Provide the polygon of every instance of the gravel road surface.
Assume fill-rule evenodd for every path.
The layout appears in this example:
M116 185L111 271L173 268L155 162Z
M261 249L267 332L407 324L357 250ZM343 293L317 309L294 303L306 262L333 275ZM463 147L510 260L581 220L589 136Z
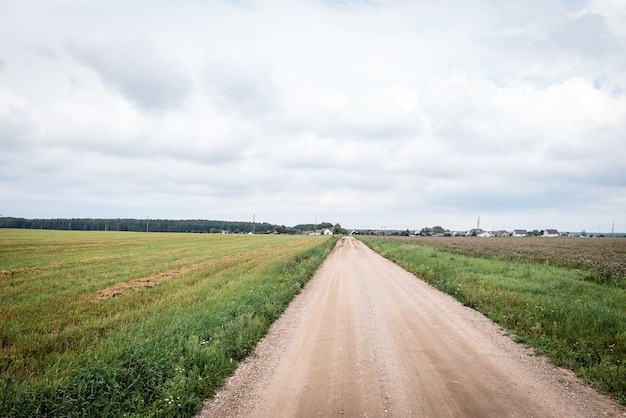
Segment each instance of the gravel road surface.
M460 304L374 252L354 238L342 238L313 278L259 344L256 351L240 367L221 392L205 405L199 417L334 417L626 417L626 409L583 384L570 372L553 366L544 358L535 356L527 349L515 343L496 325L477 312Z

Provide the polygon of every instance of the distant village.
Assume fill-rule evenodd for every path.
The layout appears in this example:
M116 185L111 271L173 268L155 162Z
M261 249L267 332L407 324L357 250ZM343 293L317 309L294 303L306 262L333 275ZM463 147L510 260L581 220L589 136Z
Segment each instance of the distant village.
M577 232L561 232L556 229L529 230L523 229L514 229L510 231L504 229L498 230L484 230L480 228L475 228L465 231L452 231L438 226L434 226L412 231L408 230L403 231L393 230L388 231L384 229L378 230L354 230L350 231L350 235L359 235L414 236L451 237L459 237L459 236L488 238L493 237L558 237L586 237L590 238L595 237L620 236L624 236L624 234L611 232L607 234L599 233L593 234L585 231Z
M426 236L464 236L487 237L516 237L539 236L545 237L574 236L574 234L570 232L561 233L555 229L551 229L527 231L526 229L514 229L513 231L501 230L486 231L480 228L476 228L466 231L458 232L460 231L438 231L434 232L435 227L433 228L424 228L419 231L415 231L415 235Z

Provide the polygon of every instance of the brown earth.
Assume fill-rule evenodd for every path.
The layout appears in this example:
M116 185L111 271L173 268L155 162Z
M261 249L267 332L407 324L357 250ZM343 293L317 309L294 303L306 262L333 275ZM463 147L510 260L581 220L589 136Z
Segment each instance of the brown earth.
M580 382L571 372L552 366L545 358L534 356L529 350L514 342L497 326L477 312L460 304L374 252L353 238L343 238L315 276L274 325L252 356L242 364L223 390L206 404L199 417L295 417L324 416L412 417L625 417L626 409Z
M196 264L174 269L142 278L135 279L131 281L118 283L110 287L98 291L96 296L93 300L94 302L107 300L108 299L122 295L131 289L137 289L156 286L164 281L201 268L201 264Z
M157 286L162 282L173 278L221 263L229 262L234 258L231 256L225 256L218 260L214 260L202 263L188 265L183 267L173 269L160 273L154 274L150 276L136 279L128 282L122 282L98 291L96 296L91 301L97 302L120 296L132 289L137 289L153 287Z

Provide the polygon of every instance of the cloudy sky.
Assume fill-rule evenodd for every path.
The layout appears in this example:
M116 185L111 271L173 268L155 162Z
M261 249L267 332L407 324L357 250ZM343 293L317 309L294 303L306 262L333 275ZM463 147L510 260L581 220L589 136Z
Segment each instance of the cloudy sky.
M77 217L253 220L289 225L327 221L347 227L400 229L439 225L452 229L474 228L479 215L483 229L518 228L597 232L626 231L626 3L622 0L533 0L510 2L491 0L304 0L300 1L202 0L2 0L0 10L0 215L22 217Z

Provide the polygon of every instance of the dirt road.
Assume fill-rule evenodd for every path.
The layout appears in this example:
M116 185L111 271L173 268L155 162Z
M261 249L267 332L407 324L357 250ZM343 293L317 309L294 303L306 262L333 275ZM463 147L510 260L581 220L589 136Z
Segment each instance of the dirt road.
M242 365L223 391L205 406L200 416L301 417L333 416L406 417L626 417L626 410L582 384L569 372L554 368L544 359L530 355L528 351L514 342L486 318L426 284L394 264L381 257L353 238L343 238L318 272L275 325L250 358Z

